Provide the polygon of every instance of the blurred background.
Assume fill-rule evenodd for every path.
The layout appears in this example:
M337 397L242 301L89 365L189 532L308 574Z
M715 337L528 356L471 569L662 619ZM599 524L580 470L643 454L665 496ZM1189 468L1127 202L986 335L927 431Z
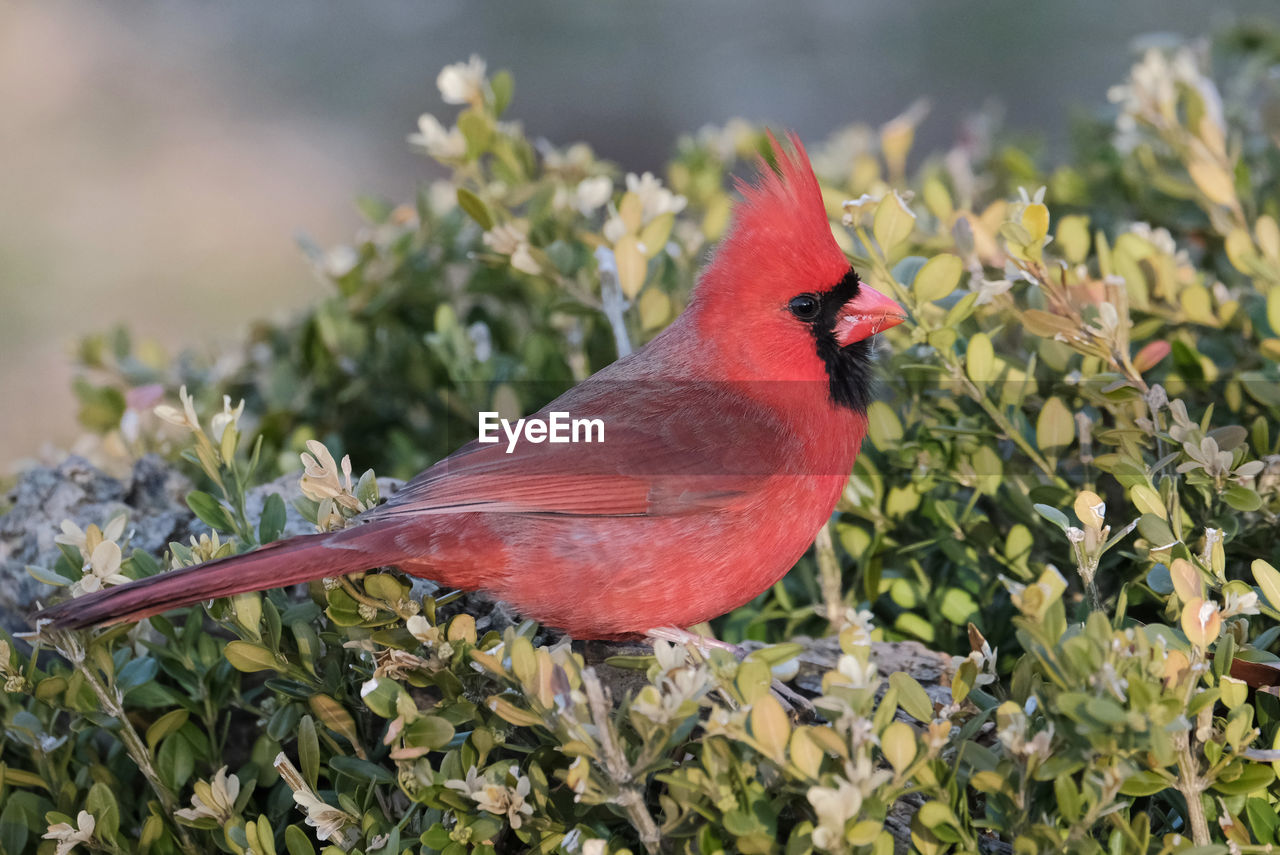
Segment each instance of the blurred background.
M446 115L434 82L440 67L476 53L515 74L516 97L508 116L558 144L581 139L631 172L660 167L681 134L737 116L770 121L814 142L853 120L879 125L922 96L933 104L919 134L919 151L949 143L965 116L993 102L1001 106L1006 129L1040 140L1049 158L1067 148L1072 114L1106 110L1106 89L1126 74L1136 36L1162 32L1196 35L1246 19L1280 16L1275 0L1155 0L1070 3L831 0L713 0L636 4L420 2L385 0L370 4L92 3L48 0L0 5L0 465L73 442L70 348L77 336L121 322L172 349L217 349L235 341L247 318L285 314L324 293L294 241L302 233L324 246L342 241L360 224L351 200L362 193L406 201L435 166L404 143L423 110Z

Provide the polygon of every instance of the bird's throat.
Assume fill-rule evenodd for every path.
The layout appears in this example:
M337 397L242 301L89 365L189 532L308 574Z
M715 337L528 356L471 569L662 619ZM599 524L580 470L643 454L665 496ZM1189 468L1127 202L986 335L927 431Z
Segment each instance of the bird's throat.
M844 347L840 346L834 333L842 308L857 296L860 284L855 271L851 268L842 279L826 291L819 294L820 308L819 315L809 324L818 355L827 372L830 398L834 404L851 409L859 413L865 413L872 399L873 381L870 340L858 341Z

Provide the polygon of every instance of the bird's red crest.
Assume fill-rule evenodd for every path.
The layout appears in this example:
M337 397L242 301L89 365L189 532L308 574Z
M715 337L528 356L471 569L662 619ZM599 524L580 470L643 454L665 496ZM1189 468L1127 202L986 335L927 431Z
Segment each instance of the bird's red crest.
M762 283L774 282L784 290L801 281L816 289L833 285L849 270L849 263L833 237L821 191L802 143L794 133L787 134L788 150L769 132L776 169L770 168L762 157L759 162L759 173L754 182L738 181L737 185L744 198L735 209L732 225L717 253L707 277L717 277L723 271L751 271L753 278Z

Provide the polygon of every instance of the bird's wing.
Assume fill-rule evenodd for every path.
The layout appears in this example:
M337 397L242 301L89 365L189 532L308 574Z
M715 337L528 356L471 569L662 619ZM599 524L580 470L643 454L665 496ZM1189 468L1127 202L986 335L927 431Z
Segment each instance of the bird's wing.
M779 417L750 398L719 385L630 385L605 395L589 381L536 414L545 420L551 412L565 412L573 419L600 419L605 429L603 442L533 443L523 438L509 453L505 435L494 445L473 441L415 478L385 503L364 515L374 519L409 514L478 512L596 516L680 514L729 507L749 497L769 479L783 472L799 438Z

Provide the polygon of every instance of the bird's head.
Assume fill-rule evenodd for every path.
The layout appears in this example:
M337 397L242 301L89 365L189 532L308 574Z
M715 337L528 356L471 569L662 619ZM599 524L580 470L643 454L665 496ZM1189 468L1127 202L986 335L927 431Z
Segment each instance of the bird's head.
M789 152L770 133L775 169L762 162L755 183L738 182L744 199L735 206L731 227L694 293L691 309L695 310L698 324L730 350L739 379L825 381L834 404L864 412L871 400L870 337L902 322L905 314L897 303L860 280L833 236L820 189L802 144L794 134L788 135Z

